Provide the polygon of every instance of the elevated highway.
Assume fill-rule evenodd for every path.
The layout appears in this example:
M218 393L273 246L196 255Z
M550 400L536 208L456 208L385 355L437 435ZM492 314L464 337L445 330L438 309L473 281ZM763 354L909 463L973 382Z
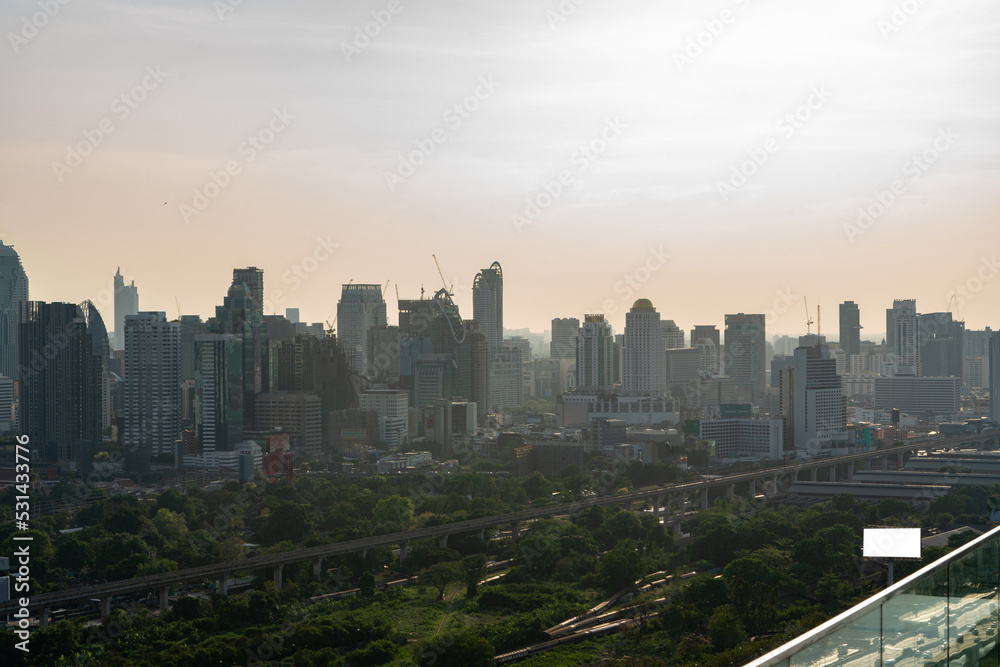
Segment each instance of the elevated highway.
M685 519L689 496L700 498L700 508L708 508L709 490L720 487L732 494L736 485L747 483L750 496L755 497L760 482L765 490L776 492L780 483L790 484L807 472L815 482L818 469L827 468L831 482L837 480L840 468L846 481L853 473L854 462L880 459L885 470L888 458L895 457L899 467L904 454L933 447L939 449L996 442L1000 430L980 433L914 439L897 446L787 465L687 483L642 488L621 495L586 498L581 500L497 515L285 552L251 557L241 560L196 567L63 591L30 596L28 609L42 611L41 624L47 623L47 610L91 599L100 599L102 616L109 615L111 597L157 589L161 610L167 607L169 587L193 581L216 580L220 582L219 593L226 594L225 578L239 572L272 569L276 586L281 587L283 566L310 561L314 578L322 576L322 559L387 546L399 546L401 559L405 558L411 541L437 538L444 547L449 535L483 531L500 526L510 525L516 539L523 522L561 515L573 515L594 506L628 506L636 502L651 504L657 515L673 506L678 512L664 519L676 525ZM0 603L0 615L11 615L17 609L16 600Z

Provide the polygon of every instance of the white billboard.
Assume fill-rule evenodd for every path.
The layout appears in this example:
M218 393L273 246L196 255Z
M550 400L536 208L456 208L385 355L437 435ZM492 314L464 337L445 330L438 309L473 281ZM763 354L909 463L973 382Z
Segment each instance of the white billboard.
M919 559L921 555L921 532L919 528L886 527L882 528L865 528L863 532L863 555L867 558L912 558Z

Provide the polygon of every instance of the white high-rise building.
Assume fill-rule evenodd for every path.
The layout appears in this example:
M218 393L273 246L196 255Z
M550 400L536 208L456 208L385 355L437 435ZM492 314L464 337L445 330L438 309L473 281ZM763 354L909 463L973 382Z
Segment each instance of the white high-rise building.
M648 299L637 299L627 314L622 352L622 389L626 392L659 393L666 391L666 372L665 347L662 328L659 314Z
M685 335L683 330L677 326L673 320L661 321L665 346L665 349L676 349L685 347Z
M337 342L345 354L351 369L363 375L368 375L368 331L373 327L387 327L386 305L382 293L382 286L377 284L359 284L355 283L342 285L342 293L337 309Z
M182 404L181 400L180 323L167 321L164 312L143 312L125 317L123 329L124 348L123 369L125 422L123 440L126 450L145 448L154 456L172 454L180 432Z
M899 376L916 376L920 375L918 339L918 324L915 300L894 300L892 309L887 309L887 343L894 357L893 368L893 374Z
M606 320L603 314L587 314L579 329L577 340L577 388L585 390L606 390L614 387L614 335L611 325Z
M114 277L114 335L114 349L121 351L124 347L124 336L125 318L130 315L138 314L138 292L133 279L127 286L119 267Z
M761 314L725 314L725 329L723 373L735 380L738 386L751 390L754 400L762 392L765 385L766 358L765 316Z
M491 351L489 366L489 383L490 405L494 410L522 407L523 403L523 384L524 366L520 348L505 345Z
M843 439L843 433L846 423L846 404L842 389L842 379L837 372L837 363L826 344L796 348L793 356L790 404L793 439L795 450L812 457L832 455ZM789 404L782 396L782 404L787 411ZM783 386L782 392L790 391Z

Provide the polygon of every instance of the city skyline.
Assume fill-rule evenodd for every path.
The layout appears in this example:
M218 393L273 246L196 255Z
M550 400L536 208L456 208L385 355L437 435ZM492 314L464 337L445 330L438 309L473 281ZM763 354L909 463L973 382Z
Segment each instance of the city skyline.
M329 320L343 283L396 283L404 300L442 287L431 254L435 254L464 316L472 314L472 277L495 259L505 267L506 326L543 331L551 318L603 313L619 333L633 301L646 297L682 328L722 323L725 312L768 313L767 331L795 334L805 328L803 297L824 308L827 334L837 331L837 305L848 299L859 304L864 338L880 332L880 313L896 298L913 298L923 312L946 312L957 289L959 314L970 330L990 325L997 292L996 228L998 155L1000 6L981 0L945 6L852 1L820 7L791 2L652 3L416 4L378 1L340 8L303 0L270 7L230 0L199 5L173 0L142 7L116 0L81 0L45 16L34 3L11 3L0 9L8 45L0 56L6 88L20 92L0 112L6 131L0 142L0 239L15 246L31 279L32 299L78 303L91 298L100 309L116 266L141 290L141 310L193 314L209 317L235 266L259 266L284 298L266 313L299 307L306 322Z

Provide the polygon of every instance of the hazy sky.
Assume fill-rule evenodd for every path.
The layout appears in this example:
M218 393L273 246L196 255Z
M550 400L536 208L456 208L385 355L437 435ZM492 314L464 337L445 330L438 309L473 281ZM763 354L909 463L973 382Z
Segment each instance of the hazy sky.
M228 289L233 266L263 267L270 313L298 306L307 322L329 318L345 282L391 283L385 297L395 323L395 282L403 299L442 286L431 255L436 254L465 317L470 317L474 273L498 259L505 273L505 326L548 329L550 319L605 311L619 332L628 306L641 295L687 331L693 324L722 324L726 312L768 312L768 333L805 330L804 296L823 309L824 332L836 337L838 302L858 301L866 334L881 333L892 298L915 298L920 312L947 310L953 290L968 328L999 327L1000 4L993 0L690 1L588 0L407 0L351 2L239 0L10 0L0 5L0 91L0 238L20 252L35 300L95 301L112 327L108 288L117 267L138 285L141 308L210 316Z

